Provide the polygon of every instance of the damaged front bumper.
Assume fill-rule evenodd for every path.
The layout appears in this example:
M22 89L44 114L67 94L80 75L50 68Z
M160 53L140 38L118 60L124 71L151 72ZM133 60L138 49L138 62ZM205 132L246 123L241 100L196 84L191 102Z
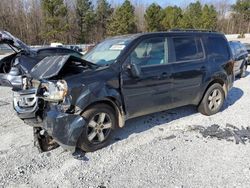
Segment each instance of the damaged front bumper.
M66 113L61 109L59 104L51 105L45 109L42 115L39 113L39 100L36 96L36 89L32 89L28 90L25 90L14 92L14 96L13 105L16 112L20 119L34 128L34 143L38 148L40 152L48 151L53 149L57 147L57 143L65 149L75 152L74 151L77 145L77 142L81 134L86 122L79 114L74 114Z
M70 114L58 111L55 107L51 109L46 113L46 117L43 124L43 128L48 134L50 136L61 146L65 149L74 152L77 145L77 142L82 132L83 128L86 124L86 121L78 114Z

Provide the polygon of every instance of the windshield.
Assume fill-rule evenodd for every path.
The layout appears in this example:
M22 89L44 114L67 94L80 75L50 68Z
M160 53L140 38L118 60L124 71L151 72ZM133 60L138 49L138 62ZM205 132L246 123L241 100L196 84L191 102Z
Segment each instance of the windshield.
M114 38L108 39L100 43L93 49L83 57L86 60L93 63L100 65L108 65L114 62L116 62L115 61L121 53L122 51L128 44L131 40L131 38L127 38L129 37L125 38Z

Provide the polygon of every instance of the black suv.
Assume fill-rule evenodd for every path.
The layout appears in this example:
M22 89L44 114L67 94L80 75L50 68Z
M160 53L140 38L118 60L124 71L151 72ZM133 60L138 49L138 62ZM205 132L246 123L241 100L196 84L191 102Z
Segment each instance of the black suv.
M34 127L35 140L44 152L56 146L55 142L67 149L72 150L79 148L85 151L94 151L107 145L115 128L123 127L127 119L186 105L195 105L203 115L213 115L219 111L234 81L234 63L229 45L224 35L216 32L210 32L185 30L154 33L138 34L109 38L99 44L82 59L71 56L57 56L45 58L32 69L29 77L24 78L23 90L14 93L14 107L19 116Z
M248 53L246 47L241 42L237 41L230 41L229 43L232 51L233 57L233 58L235 61L234 68L235 76L238 76L242 78L246 76L247 67L248 63Z

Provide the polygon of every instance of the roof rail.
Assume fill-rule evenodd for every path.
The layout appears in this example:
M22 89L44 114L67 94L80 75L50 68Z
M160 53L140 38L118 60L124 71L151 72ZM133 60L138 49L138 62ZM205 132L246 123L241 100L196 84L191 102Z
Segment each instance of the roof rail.
M213 30L199 29L181 29L175 28L177 29L171 29L168 31L173 32L212 32L210 33L214 32L218 32Z

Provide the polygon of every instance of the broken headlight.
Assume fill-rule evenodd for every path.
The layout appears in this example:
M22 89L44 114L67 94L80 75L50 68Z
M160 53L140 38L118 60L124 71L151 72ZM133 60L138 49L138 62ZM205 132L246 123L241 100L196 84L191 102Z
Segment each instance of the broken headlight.
M43 82L41 83L37 92L37 96L44 99L44 100L54 102L58 102L63 101L68 92L68 88L67 84L65 80L60 80L56 82L49 82L51 81Z

